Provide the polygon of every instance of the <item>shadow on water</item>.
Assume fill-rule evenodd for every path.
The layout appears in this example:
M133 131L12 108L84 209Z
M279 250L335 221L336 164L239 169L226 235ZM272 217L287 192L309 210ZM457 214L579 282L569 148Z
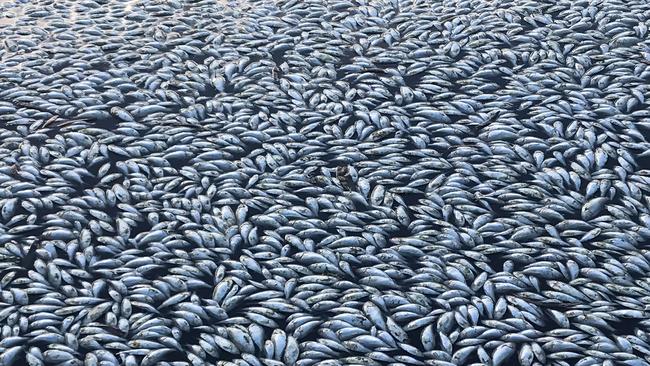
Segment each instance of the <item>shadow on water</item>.
M91 125L96 128L103 129L107 131L112 131L118 128L119 126L120 120L112 116L108 117L95 119L91 121L86 121Z
M284 57L285 51L283 50L276 50L270 52L272 59L276 65L280 65L285 62Z
M639 170L650 170L650 154L646 155L642 155L638 154L640 155L635 156L635 160L638 165Z
M616 329L617 334L628 334L632 335L635 334L635 329L644 329L640 326L640 322L644 319L635 319L629 318L631 319L622 319L618 322L610 324Z
M424 71L411 75L405 75L403 78L406 86L410 87L411 88L417 88L426 74Z

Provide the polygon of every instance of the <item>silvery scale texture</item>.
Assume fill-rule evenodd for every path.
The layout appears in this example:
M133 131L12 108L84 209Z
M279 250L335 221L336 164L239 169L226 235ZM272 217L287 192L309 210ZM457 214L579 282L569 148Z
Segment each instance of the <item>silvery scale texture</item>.
M650 357L650 143L648 23L650 6L646 1L426 1L422 0L158 1L34 1L0 1L0 365L126 366L243 365L491 365L649 365Z

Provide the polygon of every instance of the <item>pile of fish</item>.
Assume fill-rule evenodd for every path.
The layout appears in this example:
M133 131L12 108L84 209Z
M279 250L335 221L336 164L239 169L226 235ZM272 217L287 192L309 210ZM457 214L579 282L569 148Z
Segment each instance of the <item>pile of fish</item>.
M223 1L158 0L4 1L0 1L0 352L0 365L160 365L165 366L204 365L494 365L650 365L650 102L649 3L645 1L505 0L293 0Z

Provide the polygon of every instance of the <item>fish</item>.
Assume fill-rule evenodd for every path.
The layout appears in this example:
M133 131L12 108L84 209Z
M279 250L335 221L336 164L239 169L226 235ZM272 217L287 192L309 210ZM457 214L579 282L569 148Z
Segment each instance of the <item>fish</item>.
M167 1L140 0L120 2L6 2L0 5L0 29L5 36L0 49L0 364L130 365L241 364L259 365L422 364L643 364L648 351L646 328L648 209L648 94L647 3L611 1L596 7L562 0L553 4L402 1Z

